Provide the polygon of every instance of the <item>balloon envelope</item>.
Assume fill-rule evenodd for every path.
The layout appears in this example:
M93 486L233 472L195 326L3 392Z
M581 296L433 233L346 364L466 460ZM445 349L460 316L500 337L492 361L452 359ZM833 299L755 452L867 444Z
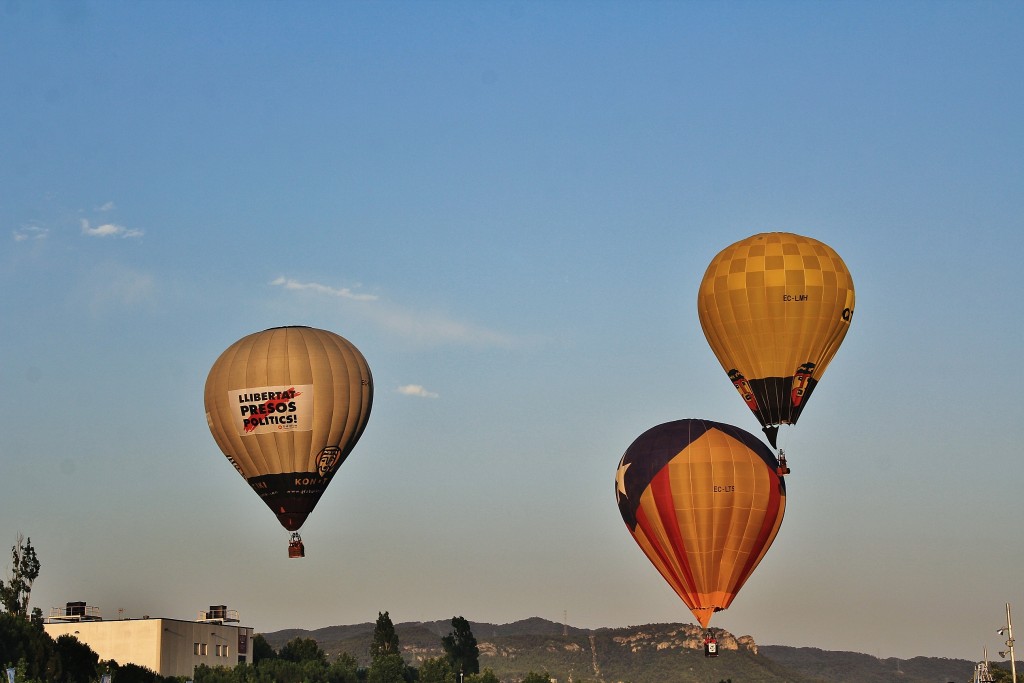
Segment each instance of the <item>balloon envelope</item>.
M698 293L698 316L708 342L736 389L760 422L773 447L780 424L795 424L824 372L847 333L853 315L855 299L852 278L844 262L832 248L814 239L789 233L760 233L731 245L714 257L703 278Z
M211 433L224 454L290 532L298 530L365 429L372 405L373 385L370 370L362 354L349 341L331 332L308 327L277 327L246 336L225 350L210 369L205 388L205 408Z
M786 494L785 481L776 474L778 462L770 449L755 436L736 427L709 421L690 419L666 423L648 430L634 441L621 458L616 477L616 496L620 512L635 541L703 626L707 627L713 613L727 608L765 554L779 531L785 510Z

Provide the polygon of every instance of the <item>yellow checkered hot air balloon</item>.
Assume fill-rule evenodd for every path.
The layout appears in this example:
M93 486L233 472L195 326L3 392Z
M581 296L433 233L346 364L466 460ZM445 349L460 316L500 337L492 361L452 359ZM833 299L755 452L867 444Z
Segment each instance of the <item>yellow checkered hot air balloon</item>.
M796 423L820 379L847 333L853 316L855 297L851 275L842 259L832 248L816 239L783 232L755 234L722 250L710 263L699 287L698 314L705 336L733 385L758 419L772 446L776 448L779 425Z
M292 533L289 556L302 557L305 551L297 532L364 431L370 414L373 395L372 375L365 359L354 345L335 333L309 327L294 326L273 328L244 337L227 348L214 363L207 378L204 397L207 419L212 435L226 457L273 512L285 529Z

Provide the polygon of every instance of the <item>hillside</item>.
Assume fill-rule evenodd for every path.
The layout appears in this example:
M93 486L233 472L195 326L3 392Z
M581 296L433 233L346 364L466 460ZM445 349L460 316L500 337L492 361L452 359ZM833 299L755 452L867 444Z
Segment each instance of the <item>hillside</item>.
M737 637L715 628L722 654L717 658L705 658L700 628L692 624L652 624L622 628L580 629L536 618L501 625L470 622L479 647L481 668L491 668L504 683L517 681L530 671L548 672L561 683L702 683L729 680L746 683L923 683L971 680L975 663L964 660L918 657L910 660L880 659L864 654L782 646L758 646L750 636ZM292 629L262 634L276 650L295 637L313 638L332 658L345 651L366 665L375 624L367 623L310 630ZM431 622L408 622L394 625L407 663L416 666L425 659L444 655L439 639L451 631L450 619Z

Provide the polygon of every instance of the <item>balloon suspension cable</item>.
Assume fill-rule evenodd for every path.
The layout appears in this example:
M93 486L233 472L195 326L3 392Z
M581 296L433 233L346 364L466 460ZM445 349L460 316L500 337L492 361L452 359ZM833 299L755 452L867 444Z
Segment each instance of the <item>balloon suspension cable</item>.
M779 465L776 470L776 473L781 477L786 475L790 473L790 469L788 466L784 450L780 448L778 451L778 457Z
M288 548L288 554L289 558L301 558L305 556L304 549L304 545L298 532L292 532L290 538Z

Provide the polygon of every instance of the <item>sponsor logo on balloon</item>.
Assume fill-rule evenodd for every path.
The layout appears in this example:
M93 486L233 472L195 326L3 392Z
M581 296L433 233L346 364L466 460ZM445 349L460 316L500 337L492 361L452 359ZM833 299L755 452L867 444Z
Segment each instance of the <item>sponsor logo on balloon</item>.
M800 405L806 392L807 386L813 372L815 365L812 361L803 364L797 369L793 379L791 394L791 403L794 408Z
M746 379L737 369L733 369L728 372L729 377L747 405L751 410L757 412L759 409L756 398Z
M322 477L333 471L339 462L341 455L341 449L336 446L328 446L320 451L317 460L317 468L318 472Z

